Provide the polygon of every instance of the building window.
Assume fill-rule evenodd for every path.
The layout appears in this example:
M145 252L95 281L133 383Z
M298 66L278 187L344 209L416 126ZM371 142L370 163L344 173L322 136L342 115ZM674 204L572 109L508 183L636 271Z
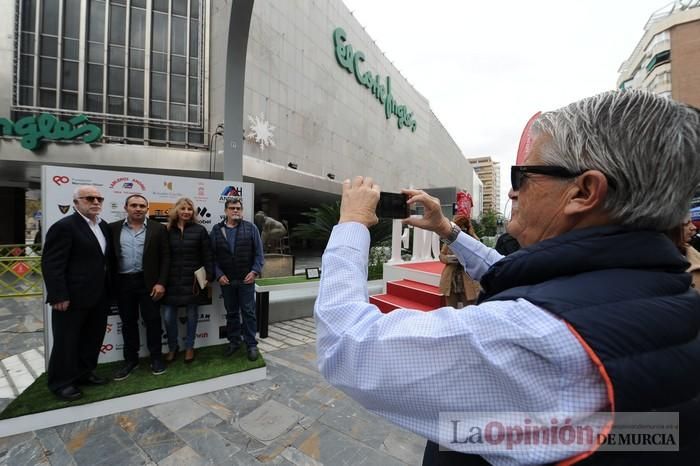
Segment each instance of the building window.
M204 83L203 56L203 0L197 0L89 0L18 0L17 46L18 64L15 73L14 117L45 111L66 116L79 113L86 113L94 124L102 125L106 140L130 143L204 147L203 95Z

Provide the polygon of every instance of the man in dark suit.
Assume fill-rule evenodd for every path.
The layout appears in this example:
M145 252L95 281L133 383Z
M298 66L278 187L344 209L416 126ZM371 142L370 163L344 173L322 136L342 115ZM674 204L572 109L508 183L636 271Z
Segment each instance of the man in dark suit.
M109 224L118 263L117 285L118 293L117 301L122 322L122 333L124 340L124 364L114 375L115 380L124 380L139 364L138 354L140 347L138 317L140 312L146 327L146 338L151 360L151 371L155 376L166 372L162 356L162 326L158 301L163 297L168 275L170 259L169 241L166 228L157 221L147 219L148 201L143 195L134 194L127 197L125 202L126 218Z
M42 268L48 303L52 306L51 323L53 339L47 376L49 389L59 398L67 401L79 399L83 395L77 385L104 385L108 380L99 377L94 373L104 336L109 308L110 278L113 256L110 231L106 222L99 217L104 199L95 186L80 186L73 192L74 214L64 218L53 224L47 232L42 257Z

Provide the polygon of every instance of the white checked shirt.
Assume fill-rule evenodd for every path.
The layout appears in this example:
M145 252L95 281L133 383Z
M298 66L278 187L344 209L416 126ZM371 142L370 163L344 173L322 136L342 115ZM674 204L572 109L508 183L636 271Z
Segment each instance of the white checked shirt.
M525 300L487 302L457 310L448 306L428 313L399 309L385 315L368 302L367 279L369 232L363 225L350 222L335 226L323 256L320 288L315 307L318 365L325 379L370 410L409 430L438 443L438 416L440 412L460 411L487 412L492 411L594 413L608 408L606 388L601 376L586 352L564 323L548 312ZM462 233L450 247L470 275L478 280L502 255ZM573 454L533 447L532 451L515 451L484 456L490 463L506 465L547 463L567 458ZM459 448L453 448L469 453L468 445Z
M93 221L81 213L76 209L76 211L87 223L89 227L95 236L99 244L104 255L106 251L106 239L100 227L101 218L97 215L94 221Z

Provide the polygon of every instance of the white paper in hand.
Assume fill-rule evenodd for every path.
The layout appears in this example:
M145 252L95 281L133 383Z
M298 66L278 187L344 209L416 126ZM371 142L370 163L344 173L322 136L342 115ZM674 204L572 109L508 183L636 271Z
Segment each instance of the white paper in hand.
M204 267L202 266L194 271L194 275L201 289L205 288L207 284L206 271Z

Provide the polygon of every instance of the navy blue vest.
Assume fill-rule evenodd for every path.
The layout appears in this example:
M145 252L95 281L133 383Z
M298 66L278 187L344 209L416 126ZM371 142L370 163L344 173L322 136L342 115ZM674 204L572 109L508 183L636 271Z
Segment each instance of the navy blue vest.
M232 280L242 280L251 271L254 262L255 250L253 236L253 224L242 219L236 230L235 253L231 252L228 241L223 234L224 222L219 223L213 227L214 244L213 244L215 260L218 266L227 277Z
M698 436L698 422L689 413L698 413L700 389L700 294L690 287L690 276L685 272L688 264L669 239L661 233L649 231L631 231L617 226L605 226L572 231L513 253L492 266L480 281L484 291L480 297L479 302L522 298L560 317L572 326L601 360L612 383L616 411L679 410L681 418L681 445L699 446L685 441ZM463 454L459 460L454 452L438 453L434 445L428 445L423 464L482 464L483 458ZM580 464L641 464L641 459L655 456L615 455L612 461L609 454L595 454ZM676 457L655 457L666 464L676 464Z

